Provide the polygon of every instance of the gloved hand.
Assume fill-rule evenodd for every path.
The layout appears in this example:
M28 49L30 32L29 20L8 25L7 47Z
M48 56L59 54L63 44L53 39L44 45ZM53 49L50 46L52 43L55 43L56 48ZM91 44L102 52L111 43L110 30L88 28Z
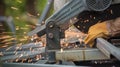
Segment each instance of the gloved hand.
M94 40L99 37L106 38L110 35L109 34L106 23L108 22L101 22L103 23L98 23L94 25L89 28L88 34L84 41L84 43L90 46L91 48L94 44Z

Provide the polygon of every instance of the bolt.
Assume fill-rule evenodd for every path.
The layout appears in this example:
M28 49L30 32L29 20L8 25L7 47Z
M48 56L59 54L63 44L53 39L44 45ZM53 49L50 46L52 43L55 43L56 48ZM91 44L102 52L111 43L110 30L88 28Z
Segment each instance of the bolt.
M53 28L53 25L48 26L51 28Z
M49 33L48 36L49 38L53 38L53 36L54 38L53 33Z

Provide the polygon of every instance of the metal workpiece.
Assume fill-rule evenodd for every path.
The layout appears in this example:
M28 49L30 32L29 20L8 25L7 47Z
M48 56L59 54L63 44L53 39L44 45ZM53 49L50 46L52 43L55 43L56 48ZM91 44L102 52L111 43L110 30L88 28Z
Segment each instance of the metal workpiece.
M40 52L38 51L42 52L41 51L45 52L45 47L41 47L43 48L34 48L30 49L26 50L28 49L24 50L20 50L8 51L0 52L0 55L5 56L15 55L22 54L26 54L30 52Z
M116 47L107 41L101 38L97 38L97 48L102 52L108 57L110 57L112 55L118 59L119 61L120 59L120 49L117 47Z
M30 48L25 48L25 49L19 47L17 49L5 49L5 48L0 49L0 52L6 53L5 52L16 52L16 51L40 51L40 50L43 50L41 48L43 48L43 47L32 48L31 46ZM45 47L44 47L45 48Z
M28 43L30 44L25 44L20 46L14 45L16 46L12 46L5 50L8 51L16 51L14 50L18 51L16 50L20 51L18 50L30 49L37 48L41 48L42 46L43 45L39 43L35 44L37 43Z
M9 47L5 48L1 48L0 51L1 52L14 51L12 52L17 51L30 50L31 48L31 50L35 48L41 48L42 46L43 45L39 43L35 44L37 43L27 43L29 44L25 44L20 46L16 45Z
M96 60L106 60L110 59L110 58L104 55L100 50L93 48L92 49L88 48L87 49L85 48L86 49L82 49L68 50L60 51L56 51L56 60L69 61L83 61Z
M107 56L98 49L96 48L83 48L79 49L73 49L69 50L57 51L59 50L49 52L48 57L49 58L48 61L53 62L61 60L64 61L84 61L99 60L107 60L111 59L111 58ZM39 51L32 51L34 52L30 51L26 51L22 52L23 51L19 52L21 51L16 52L17 54L18 55L13 55L5 56L1 57L2 62L3 61L8 60L13 60L17 58L19 58L19 60L22 59L27 58L31 58L37 55L45 52L45 48L40 48L43 50Z
M65 65L61 65L49 64L35 64L23 63L4 63L3 62L2 67L90 67L88 66L73 66Z
M39 47L40 51L20 51L16 52L18 51L14 52L17 53L15 55L11 55L0 57L1 59L1 61L13 60L17 59L22 60L23 59L32 58L36 56L37 55L42 54L40 53L45 53L45 48L43 47L44 48L40 48ZM9 51L8 54L10 54Z

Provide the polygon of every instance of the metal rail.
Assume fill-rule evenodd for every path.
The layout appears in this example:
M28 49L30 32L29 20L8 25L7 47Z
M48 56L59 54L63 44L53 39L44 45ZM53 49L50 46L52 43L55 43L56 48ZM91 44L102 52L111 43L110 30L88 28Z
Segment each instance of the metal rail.
M38 50L40 51L16 51L12 52L14 51L6 52L1 52L2 55L5 56L17 55L26 54L34 52L34 53L38 53L42 51L43 50ZM33 50L34 50L34 49L33 48Z
M97 48L101 51L108 57L110 57L110 55L112 55L118 59L119 61L120 59L120 49L116 47L110 43L105 40L101 38L97 38Z
M22 63L5 63L1 65L3 66L1 67L89 67L87 66L75 66L63 65L55 65L51 64L53 65L49 64L34 64Z
M101 38L98 38L97 41L97 48L85 48L77 49L65 50L61 52L62 51L58 51L56 50L55 54L56 60L72 61L80 61L95 60L104 60L111 59L111 54L117 58L118 59L120 59L119 56L120 58L120 54L119 50L120 50L119 48L117 48L108 42ZM23 51L9 52L3 52L3 54L7 55L3 57L1 57L1 60L4 60L2 61L6 60L15 59L19 57L21 55L23 55L19 58L23 59L24 58L32 57L38 54L46 52L45 51L45 47L41 48L34 48L33 51L35 52L29 51ZM16 53L17 53L17 55L12 55ZM24 45L25 48L25 46L27 47L28 45ZM31 46L30 44L29 46Z
M91 48L93 49L89 48L85 48L87 49L76 49L72 50L74 49L70 50L65 50L61 52L62 51L56 51L55 55L55 59L57 60L70 61L81 61L96 60L107 60L111 58L105 55L98 49L94 48L95 49ZM41 48L41 50L39 51L30 52L32 51L23 51L25 52L20 51L22 52L18 51L15 53L19 53L17 55L13 55L5 56L1 57L2 62L3 61L12 59L10 60L12 60L17 58L22 59L35 56L36 55L40 54L45 52L45 48ZM8 54L15 54L13 53L9 53L8 51Z
M83 61L96 60L106 60L111 58L106 56L99 50L94 48L90 49L92 48L85 48L87 49L83 49L71 50L65 50L61 52L62 51L57 51L56 54L56 60L70 61Z
M28 50L36 48L41 48L42 47L41 44L37 43L39 44L32 43L28 43L30 44L26 44L19 46L15 45L7 48L1 48L0 50L1 52L10 51L19 51Z
M37 55L41 54L41 53L45 53L45 48L43 47L43 48L39 48L39 51L36 51L34 50L34 51L17 51L15 52L16 53L16 55L8 55L8 56L3 56L3 57L0 57L1 58L1 61L6 61L6 60L13 60L18 58L20 61L22 59L32 58L35 57ZM14 52L8 52L8 54L14 54ZM7 53L7 52L6 53Z

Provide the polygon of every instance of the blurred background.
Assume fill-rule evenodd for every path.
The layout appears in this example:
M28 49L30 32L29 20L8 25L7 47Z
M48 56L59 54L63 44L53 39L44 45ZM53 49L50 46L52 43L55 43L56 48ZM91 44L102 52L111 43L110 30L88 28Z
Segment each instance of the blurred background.
M7 18L6 20L8 19L9 20L10 18L15 28L14 35L13 37L13 34L10 29L8 25L10 23L9 21L8 24L6 22L8 21L3 22L5 21L0 21L0 47L7 47L11 45L13 45L13 43L20 44L24 44L28 42L30 40L28 36L27 37L27 33L35 28L37 24L41 14L42 14L43 9L44 9L47 2L47 0L0 0L0 16L2 20L4 17ZM54 12L52 8L50 12L48 15L49 16Z

